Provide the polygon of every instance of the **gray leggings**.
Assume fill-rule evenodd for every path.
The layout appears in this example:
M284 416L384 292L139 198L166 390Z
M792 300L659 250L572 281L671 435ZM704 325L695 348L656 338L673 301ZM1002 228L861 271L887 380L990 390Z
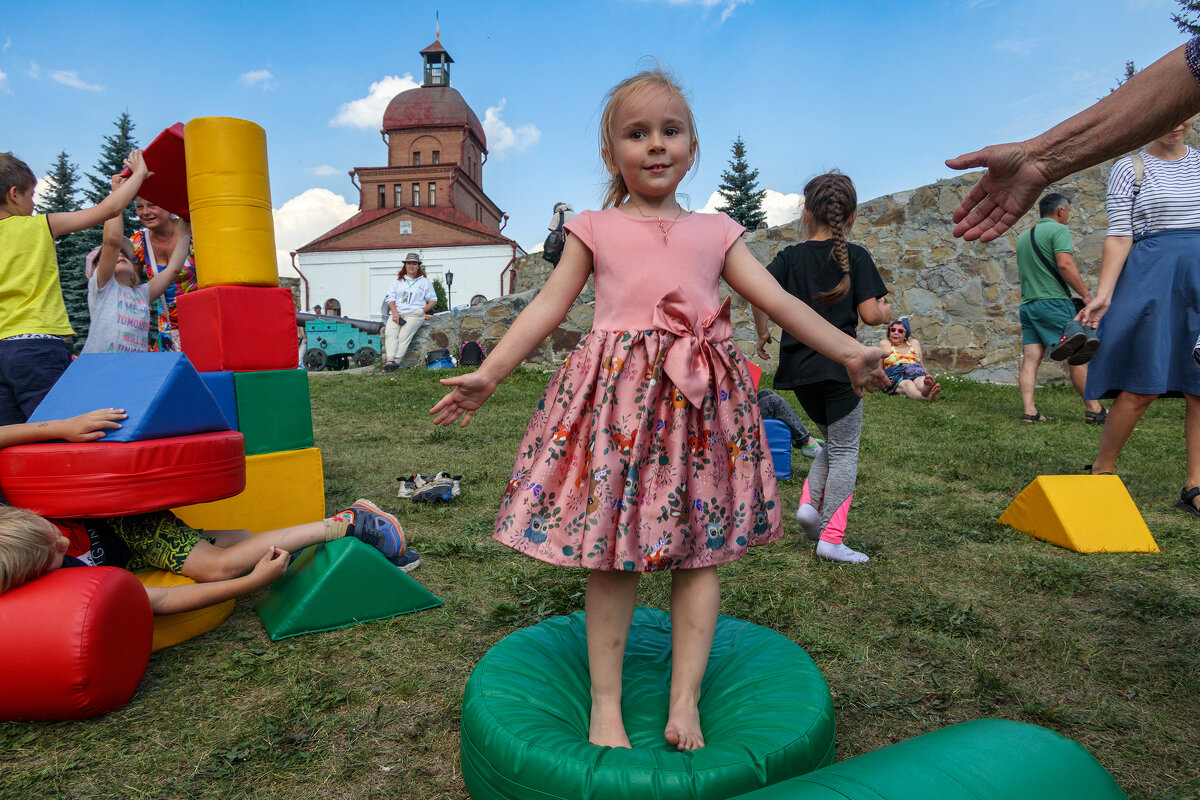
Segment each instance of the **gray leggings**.
M808 475L809 487L814 507L820 509L822 531L826 529L839 508L849 499L855 490L857 474L857 462L860 445L863 413L863 405L861 401L851 412L828 425L817 425L826 439L826 443L820 454L815 458Z
M792 447L799 447L810 438L810 432L803 423L798 415L786 400L771 390L764 389L759 391L757 397L761 415L765 419L775 419L781 421L791 430Z

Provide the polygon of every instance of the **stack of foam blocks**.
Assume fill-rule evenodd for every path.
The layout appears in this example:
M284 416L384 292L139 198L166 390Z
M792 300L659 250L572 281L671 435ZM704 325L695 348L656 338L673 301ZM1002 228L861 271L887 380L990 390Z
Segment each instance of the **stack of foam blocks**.
M233 118L205 117L186 123L184 141L187 183L199 289L177 298L181 346L234 427L246 437L246 489L233 498L171 509L187 524L200 529L244 528L257 533L322 519L325 515L321 454L314 445L307 375L298 365L294 298L289 290L278 286L265 131L254 123Z

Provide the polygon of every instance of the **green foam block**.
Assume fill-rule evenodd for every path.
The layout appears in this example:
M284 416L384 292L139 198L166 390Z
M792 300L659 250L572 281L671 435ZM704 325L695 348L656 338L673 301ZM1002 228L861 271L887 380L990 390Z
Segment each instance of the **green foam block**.
M440 606L442 601L392 564L377 550L353 538L348 537L330 543L316 545L301 552L289 567L284 577L266 589L254 606L271 639L275 640L312 632L324 631Z
M239 431L245 436L247 455L255 455L314 447L312 418L307 371L303 370L272 370L252 372L237 372L233 375Z

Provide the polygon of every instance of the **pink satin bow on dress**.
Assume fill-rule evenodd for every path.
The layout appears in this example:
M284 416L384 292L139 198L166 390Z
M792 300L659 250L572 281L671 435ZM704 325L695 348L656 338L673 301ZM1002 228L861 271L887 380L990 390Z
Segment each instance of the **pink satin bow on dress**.
M672 334L677 338L670 346L662 363L662 369L693 406L700 408L710 385L720 385L730 369L728 357L725 351L712 345L731 339L730 301L728 296L718 310L702 320L698 319L698 313L695 304L678 286L659 300L653 312L653 326Z

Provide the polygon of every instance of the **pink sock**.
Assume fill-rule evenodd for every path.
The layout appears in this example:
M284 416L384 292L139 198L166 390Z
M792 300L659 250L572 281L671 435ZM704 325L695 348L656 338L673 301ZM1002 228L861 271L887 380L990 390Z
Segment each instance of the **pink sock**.
M841 544L844 537L850 505L853 498L853 492L838 508L821 534L821 540L834 544Z

